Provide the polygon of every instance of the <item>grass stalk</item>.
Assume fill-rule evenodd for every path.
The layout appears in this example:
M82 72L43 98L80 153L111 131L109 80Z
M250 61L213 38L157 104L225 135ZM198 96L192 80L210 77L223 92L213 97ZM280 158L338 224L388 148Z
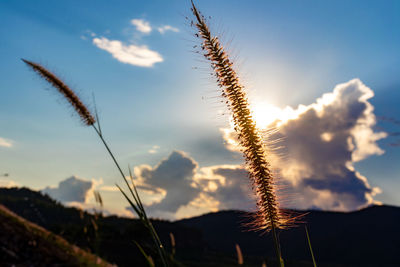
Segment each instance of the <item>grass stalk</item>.
M133 203L122 189L117 185L118 188L124 196L128 201L139 217L139 218L147 229L148 229L155 244L159 255L162 262L163 266L168 266L168 262L166 253L160 239L159 239L158 235L151 222L148 218L144 208L141 201L135 185L133 181L133 178L129 169L131 181L132 181L132 186L135 190L133 191L127 180L125 175L106 141L103 136L102 132L93 124L92 126L101 140L112 159L123 179L131 194L133 198L135 203Z
M290 221L284 215L279 208L274 185L274 179L266 154L266 148L263 142L263 138L257 128L255 122L252 118L246 93L233 67L233 64L224 48L221 44L218 37L211 34L205 18L197 9L192 0L192 11L196 21L192 23L197 29L196 37L202 40L201 48L204 56L210 63L218 84L222 91L221 96L225 98L232 115L234 124L234 128L238 136L239 145L241 145L250 179L252 181L254 190L258 200L257 202L258 210L256 218L256 224L257 228L272 232L272 237L277 259L279 266L283 267L283 262L276 230L282 228Z
M130 169L129 170L133 191L123 171L103 136L101 129L96 106L95 109L95 116L93 116L89 109L84 104L71 88L55 75L39 64L23 59L21 60L25 63L42 77L61 93L67 101L75 110L86 126L91 126L99 137L122 177L131 194L133 202L129 197L122 189L120 186L116 185L123 195L127 200L134 210L143 224L148 230L157 249L161 261L164 267L168 267L168 258L165 250L157 233L147 215L135 185L133 179ZM142 247L138 248L143 252Z
M311 242L309 235L309 234L307 226L305 226L305 230L307 238L308 244L310 250L311 258L312 256L313 265L314 267L318 267L317 266L315 258L312 247Z
M278 261L278 263L280 267L284 267L284 262L282 256L281 257L280 243L276 233L276 229L275 226L271 226L271 230L273 237L274 242L274 246L276 257Z

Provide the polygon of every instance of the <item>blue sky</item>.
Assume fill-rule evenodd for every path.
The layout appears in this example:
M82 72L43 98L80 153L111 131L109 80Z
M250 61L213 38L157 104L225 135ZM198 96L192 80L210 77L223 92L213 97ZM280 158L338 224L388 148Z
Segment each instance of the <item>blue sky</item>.
M149 205L155 216L172 218L232 207L236 202L229 197L238 188L220 182L231 178L215 174L230 169L242 174L240 153L228 149L219 128L229 128L228 117L220 114L224 107L219 101L217 88L204 61L193 46L200 45L190 25L190 1L112 1L40 1L1 1L0 12L3 22L0 28L0 70L3 75L0 81L0 173L8 173L9 177L0 177L4 185L17 184L39 189L60 187L59 182L74 175L77 186L82 181L92 181L93 187L103 192L110 211L123 210L126 205L120 195L109 187L121 179L92 130L82 126L73 111L49 86L26 67L19 58L25 58L42 64L64 79L90 106L94 92L105 135L122 165L137 167L137 180L142 182L143 188L158 187L158 192L147 191L144 198L155 199L161 203ZM362 135L368 140L359 147L365 155L362 160L351 160L352 167L367 180L371 188L378 187L383 191L372 198L391 205L400 205L398 176L400 171L399 124L400 81L398 74L400 63L400 3L396 1L253 1L204 1L197 1L198 7L209 20L213 31L226 43L255 108L262 110L263 105L282 109L289 105L295 110L300 104L311 107L323 94L332 92L336 86L357 78L375 94L367 100L375 109L367 114L360 113L355 120L378 118L368 126L376 133L385 132L387 136L376 139L367 134ZM317 186L325 177L304 176L301 187L294 186L293 191L302 198L300 208L353 209L363 204L360 199L333 204L325 199L340 198L334 184L328 182L323 190ZM181 189L193 192L171 209L174 188L165 185L156 168L171 163L179 170L183 180L207 185L197 189L189 184ZM293 162L288 168L298 170L297 153L289 149L283 154ZM349 148L345 147L343 154L335 155L347 171L346 162L357 152L345 153ZM350 89L341 94L338 102L358 104L357 100L346 97ZM360 83L345 85L354 88L354 93L364 92ZM143 63L132 60L131 54L139 53ZM334 104L337 114L349 106ZM291 143L291 127L282 127ZM281 170L283 178L293 182L293 177ZM339 192L350 198L351 190ZM88 201L80 204L90 206L91 197L88 193ZM241 187L241 181L238 177L234 185ZM303 146L299 151L315 151Z

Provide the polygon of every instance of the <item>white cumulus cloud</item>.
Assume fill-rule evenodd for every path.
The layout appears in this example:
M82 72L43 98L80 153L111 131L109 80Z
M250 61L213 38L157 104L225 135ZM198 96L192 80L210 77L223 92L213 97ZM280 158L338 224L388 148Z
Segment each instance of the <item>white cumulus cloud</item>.
M166 31L179 32L179 29L175 27L173 27L169 25L164 25L162 26L157 28L158 31L162 34L164 34Z
M163 58L158 52L151 50L145 45L136 45L132 44L128 45L118 40L110 40L104 37L99 38L93 38L93 44L97 46L97 47L110 53L114 58L123 63L129 64L142 67L152 67L155 63L162 62Z
M12 141L8 139L2 138L0 136L0 147L5 147L9 148L13 146L13 141Z
M280 186L285 186L285 192L279 198L283 201L284 207L303 209L311 208L316 209L344 211L354 210L376 202L373 197L380 192L380 188L371 186L367 178L355 169L354 163L373 155L381 155L384 151L378 146L377 141L386 137L386 133L373 131L376 120L370 100L374 92L357 79L345 83L337 85L331 93L327 93L310 105L300 105L297 109L289 108L282 110L283 114L276 113L277 120L269 120L269 127L276 127L269 138L273 140L281 139L280 146L275 148L276 153L270 155L270 162L276 171ZM256 201L246 169L241 165L218 165L202 167L189 155L181 151L175 151L154 166L142 165L134 168L134 178L138 187L148 200L150 195L152 200L145 203L151 216L174 219L198 215L206 212L229 209L255 210ZM240 153L233 129L223 129L227 148ZM285 157L276 156L282 153Z
M296 197L290 205L296 208L317 208L333 210L353 210L374 203L373 197L380 192L379 188L371 187L366 177L354 169L354 163L372 155L381 155L383 151L376 142L388 135L383 132L375 132L373 128L376 122L373 106L368 101L373 95L373 91L357 79L345 83L337 85L331 93L325 94L314 103L307 106L301 105L296 109L286 108L269 127L276 127L278 132L268 137L272 140L281 139L281 147L277 149L277 154L284 154L286 159L271 156L272 165L279 171L279 175L291 190L295 192ZM235 135L233 129L225 129L223 132L230 149L234 149Z
M131 24L135 26L137 30L143 33L149 34L152 30L152 26L151 28L150 23L142 19L132 19L131 22Z

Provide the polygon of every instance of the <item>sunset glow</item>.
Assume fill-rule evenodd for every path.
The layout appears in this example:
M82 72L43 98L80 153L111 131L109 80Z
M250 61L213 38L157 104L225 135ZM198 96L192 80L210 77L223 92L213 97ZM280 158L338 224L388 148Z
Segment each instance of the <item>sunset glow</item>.
M50 187L54 197L65 194L84 208L94 204L90 192L97 190L104 195L105 209L111 214L126 214L126 204L116 188L116 171L88 129L82 127L60 101L46 91L49 87L29 71L20 58L40 63L68 84L89 108L93 108L92 92L95 96L102 128L122 166L140 170L135 177L151 216L171 219L196 215L207 210L241 207L248 210L252 205L242 205L250 198L241 183L246 177L234 129L228 122L230 113L221 102L209 69L203 64L204 56L194 57L201 49L185 16L190 17L190 0L185 4L181 1L132 1L111 5L108 1L98 0L95 8L84 1L72 5L67 1L24 1L24 8L12 1L1 1L0 15L14 30L3 29L2 69L0 108L0 185L18 185L40 190ZM294 203L295 208L311 208L353 210L361 206L378 201L394 205L400 204L399 187L395 182L398 176L399 145L398 77L400 34L398 7L369 1L372 8L360 13L357 1L346 4L345 10L339 2L298 4L263 1L249 2L210 1L204 0L198 6L209 18L212 32L221 38L221 44L227 48L248 93L249 108L252 118L262 133L274 132L269 141L278 143L286 160L275 163L281 174L303 198ZM233 14L240 11L241 17L220 15L219 8ZM196 203L200 199L209 206L199 209ZM86 191L78 190L89 182L92 186ZM374 196L375 188L381 188L382 193ZM325 18L334 18L342 23L333 23ZM376 170L376 166L384 168L384 175ZM80 177L72 183L71 176Z

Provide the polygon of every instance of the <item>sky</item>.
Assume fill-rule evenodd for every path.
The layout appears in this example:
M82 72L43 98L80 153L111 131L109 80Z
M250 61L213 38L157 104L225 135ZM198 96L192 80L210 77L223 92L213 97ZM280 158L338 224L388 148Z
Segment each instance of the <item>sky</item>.
M103 197L105 213L133 216L128 204L114 185L124 183L93 129L84 126L72 109L53 88L41 79L19 59L24 58L43 65L65 81L93 110L95 99L104 135L124 170L131 169L150 216L173 220L225 209L255 210L255 200L227 109L207 63L199 50L200 40L195 37L189 1L104 1L62 1L38 0L34 1L0 1L0 54L0 186L24 186L44 192L66 204L88 209L96 208L93 191L99 191ZM373 204L400 205L399 161L400 155L400 37L400 3L396 1L219 1L203 0L195 2L227 50L246 89L257 126L264 131L272 167L281 190L277 191L283 207L291 208L351 211Z

